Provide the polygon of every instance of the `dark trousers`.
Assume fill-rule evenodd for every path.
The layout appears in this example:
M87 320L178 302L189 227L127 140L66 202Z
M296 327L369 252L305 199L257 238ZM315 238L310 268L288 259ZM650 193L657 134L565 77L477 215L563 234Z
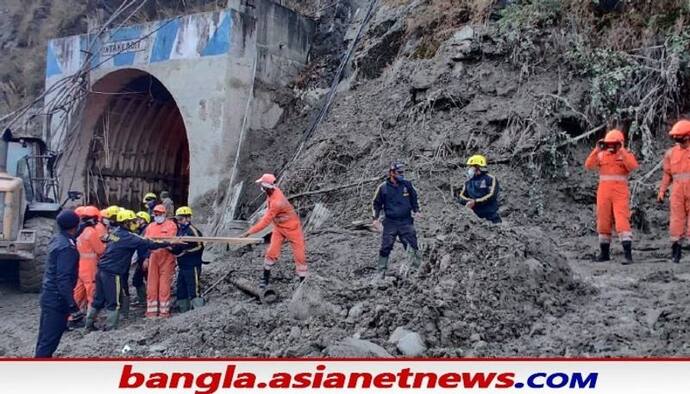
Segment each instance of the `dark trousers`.
M201 297L200 282L201 266L196 267L179 267L177 279L177 299L191 299Z
M501 223L502 221L497 211L491 210L475 210L475 214L479 217L483 219L487 220L493 223Z
M133 272L132 281L132 285L136 288L138 288L145 285L146 273L147 272L143 270L143 262L144 261L140 260L135 264L134 274Z
M120 297L123 292L121 281L122 275L114 274L100 270L98 270L96 277L96 288L95 295L92 307L99 310L105 308L112 311L120 309Z
M397 221L385 219L383 225L383 230L381 242L381 247L379 253L380 257L388 257L392 251L396 238L398 238L406 249L408 246L415 250L418 250L418 246L416 232L414 225L411 221Z
M58 346L62 336L67 327L68 313L48 307L41 307L40 323L35 355L36 358L51 358Z

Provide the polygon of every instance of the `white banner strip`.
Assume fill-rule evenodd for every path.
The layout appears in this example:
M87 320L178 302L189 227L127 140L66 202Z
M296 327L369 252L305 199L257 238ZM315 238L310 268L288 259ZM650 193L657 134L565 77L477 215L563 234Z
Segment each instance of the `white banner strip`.
M287 360L283 359L261 360L76 360L40 361L0 359L0 393L8 394L31 393L109 394L122 393L175 393L198 394L233 393L396 393L405 392L444 393L470 392L487 393L563 393L572 392L606 394L690 394L690 360L638 360L632 361L610 360L560 360L556 361L518 360L421 360L417 359L351 360Z

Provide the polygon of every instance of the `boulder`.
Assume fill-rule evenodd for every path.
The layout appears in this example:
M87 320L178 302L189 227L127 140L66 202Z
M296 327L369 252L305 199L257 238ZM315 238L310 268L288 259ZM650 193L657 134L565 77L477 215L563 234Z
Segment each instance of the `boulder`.
M397 327L389 338L389 342L394 343L401 353L407 356L418 356L424 353L427 348L421 336L415 332L406 329L402 327Z

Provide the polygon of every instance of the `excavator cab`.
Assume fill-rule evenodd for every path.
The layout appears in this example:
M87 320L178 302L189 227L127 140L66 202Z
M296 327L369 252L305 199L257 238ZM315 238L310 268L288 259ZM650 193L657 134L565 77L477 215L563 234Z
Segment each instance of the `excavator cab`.
M19 287L24 291L40 291L44 265L48 251L48 245L55 229L55 218L62 207L58 200L58 183L54 173L55 155L47 151L45 143L37 138L15 138L7 128L0 139L0 264L17 264ZM79 193L69 193L71 198L80 198Z

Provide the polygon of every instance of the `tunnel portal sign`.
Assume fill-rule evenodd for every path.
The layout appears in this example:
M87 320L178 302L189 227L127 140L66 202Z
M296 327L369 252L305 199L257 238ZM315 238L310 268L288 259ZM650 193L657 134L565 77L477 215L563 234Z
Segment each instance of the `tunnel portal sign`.
M148 41L143 39L133 39L135 40L115 41L117 42L104 43L101 51L103 56L110 56L119 54L123 53L144 51L148 49Z

